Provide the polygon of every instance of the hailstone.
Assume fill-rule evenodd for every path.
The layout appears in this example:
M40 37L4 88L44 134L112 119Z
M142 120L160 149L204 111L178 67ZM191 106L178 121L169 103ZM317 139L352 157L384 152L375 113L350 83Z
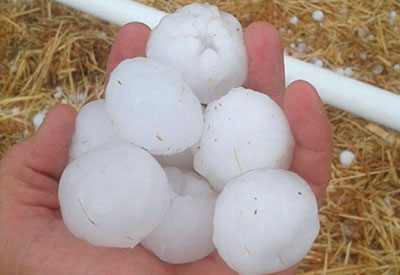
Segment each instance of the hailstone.
M77 237L95 245L113 247L133 247L158 226L162 222L170 203L170 193L167 178L162 168L154 158L146 151L134 145L125 143L119 143L97 147L85 153L68 165L62 175L59 186L59 199L63 221L69 230Z
M199 140L203 129L203 117L200 103L189 87L177 72L166 66L145 58L139 57L122 61L111 74L106 90L106 109L112 120L119 136L125 140L144 148L153 154L160 155L167 155L179 153L192 146Z
M213 240L219 254L230 267L241 274L253 275L277 272L286 269L299 261L306 255L319 232L319 225L317 203L313 192L304 180L296 174L285 170L274 170L266 168L259 168L235 178L230 181L219 196L215 208Z
M282 110L274 101L264 94L240 87L234 89L225 96L207 105L205 117L205 128L200 141L200 145L194 157L194 167L196 171L208 180L217 191L221 191L226 183L235 176L255 168L266 167L274 169L287 169L290 165L294 143L289 124Z
M183 170L173 167L166 167L165 171L167 175L169 183L173 189L173 193L171 205L162 223L147 237L142 241L142 245L153 252L162 260L174 264L178 264L190 262L198 260L210 254L214 249L212 238L214 209L216 197L216 193L203 178L192 172Z
M112 122L105 109L105 100L103 99L88 102L79 112L76 119L75 127L75 131L71 141L69 152L69 158L71 162L82 154L95 147L102 145L114 143L120 141L120 139L117 135Z
M146 50L147 57L172 67L180 73L202 103L208 103L228 93L232 88L240 86L244 83L247 75L247 54L243 39L242 28L237 19L228 13L220 12L216 6L205 4L194 3L178 9L175 13L165 16L156 28L151 31Z

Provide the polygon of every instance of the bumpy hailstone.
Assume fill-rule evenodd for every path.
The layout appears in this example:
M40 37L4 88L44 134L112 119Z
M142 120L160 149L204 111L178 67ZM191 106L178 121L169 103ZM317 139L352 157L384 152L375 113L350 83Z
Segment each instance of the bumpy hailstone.
M247 54L243 40L242 27L236 18L226 12L220 12L216 6L205 4L194 3L179 9L174 13L163 18L158 26L151 32L146 51L148 57L170 66L177 70L191 87L196 95L202 103L208 103L228 93L230 89L240 86L244 83L247 75Z
M106 90L106 109L115 125L118 135L127 141L142 147L157 155L167 155L179 153L192 146L199 140L203 129L203 117L200 103L190 88L178 73L166 66L145 58L141 58L127 59L120 63L111 74Z
M305 181L296 174L283 170L275 170L264 168L260 168L242 175L230 181L218 197L215 209L213 241L220 255L230 267L241 274L255 275L276 272L288 268L302 259L308 252L319 231L319 227L317 203L314 194Z
M291 163L292 151L294 142L288 122L283 112L275 102L264 94L243 88L235 88L225 96L209 104L205 116L205 128L200 141L200 149L195 153L194 162L194 167L197 172L206 178L217 191L221 191L226 183L232 178L247 171L257 168L264 167L276 169L287 169Z
M100 146L87 152L68 165L62 175L59 187L59 198L63 220L69 230L77 237L95 245L114 247L133 247L158 226L162 221L170 204L170 193L166 175L162 168L154 158L146 151L134 145L123 143Z
M193 153L191 148L189 148L182 152L177 154L171 155L156 155L155 157L160 164L164 167L170 166L175 167L186 170L193 170L193 161L194 153Z
M112 122L105 109L105 100L99 99L88 103L81 109L77 116L75 126L75 131L70 145L69 156L70 161L74 160L82 154L95 147L120 141L120 139L117 135Z
M169 183L172 187L173 193L171 205L162 223L147 237L142 241L142 245L155 253L158 257L164 261L175 264L187 263L201 259L211 253L214 249L212 238L214 209L216 197L216 193L203 178L192 172L183 170L173 167L166 167L165 171L167 175Z

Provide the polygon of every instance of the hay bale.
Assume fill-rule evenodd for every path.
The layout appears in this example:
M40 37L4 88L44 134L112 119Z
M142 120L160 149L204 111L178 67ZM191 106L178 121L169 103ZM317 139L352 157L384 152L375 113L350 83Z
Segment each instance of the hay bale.
M399 133L364 120L334 108L326 106L334 134L334 146L331 181L327 191L327 196L320 210L321 229L319 237L310 252L300 265L299 274L400 274L400 140ZM66 102L78 109L89 100L103 96L105 69L108 53L118 28L110 24L47 0L39 1L9 0L0 2L0 156L13 144L27 136L34 130L32 119L39 112L44 112L58 103ZM398 0L374 1L309 1L303 0L255 1L213 0L221 9L235 14L245 26L256 20L270 21L280 31L287 53L301 59L316 63L400 94L400 73L395 64L400 63L400 16ZM142 2L169 12L190 1L149 1ZM347 148L356 154L355 164L349 166L341 165L338 160L339 152ZM312 19L313 10L322 10L325 15L323 21L317 22ZM394 17L392 11L397 11L398 15Z

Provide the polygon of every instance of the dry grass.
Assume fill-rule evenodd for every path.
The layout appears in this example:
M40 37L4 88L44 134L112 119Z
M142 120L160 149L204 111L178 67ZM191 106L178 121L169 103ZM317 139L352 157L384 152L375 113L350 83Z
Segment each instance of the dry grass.
M300 274L400 274L400 140L399 133L381 127L331 107L326 107L333 128L335 145L332 167L332 178L327 193L327 197L320 210L321 230L318 240L300 266ZM102 96L106 61L109 50L118 28L109 24L45 0L35 1L0 2L0 156L10 146L33 131L32 118L37 112L49 109L62 100L79 109L86 101ZM217 4L223 10L234 13L245 26L256 20L267 20L279 28L288 53L305 60L319 57L327 68L351 67L355 77L400 94L400 71L393 70L393 65L400 62L400 4L398 0L379 0L363 1L337 0L323 1L309 0L243 1L225 0L211 2ZM189 1L141 1L167 11L171 11ZM344 149L352 150L356 155L356 161L351 167L338 164L338 154ZM322 24L314 22L311 17L311 12L316 9L324 10L325 16ZM382 66L382 74L374 74L371 69L377 65ZM289 23L290 16L298 16L299 23L295 25ZM397 11L397 17L391 19L388 12ZM60 97L54 98L55 91L63 91Z

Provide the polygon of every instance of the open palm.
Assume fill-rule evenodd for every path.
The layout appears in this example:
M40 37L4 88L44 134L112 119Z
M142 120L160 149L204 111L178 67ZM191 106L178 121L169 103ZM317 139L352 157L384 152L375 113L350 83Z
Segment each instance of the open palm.
M0 161L0 274L49 274L53 275L72 274L80 275L133 274L236 274L221 259L216 252L201 260L190 264L172 265L163 262L139 245L133 249L107 248L93 246L74 237L63 224L60 213L57 194L58 190L58 181L67 163L69 142L73 133L76 114L72 108L65 105L59 105L51 111L38 131L26 140L13 146ZM291 170L302 176L310 185L318 200L322 198L330 176L330 161L332 146L330 126L320 99L312 86L302 81L293 82L285 91L282 45L276 30L269 24L262 22L252 23L246 30L244 36L249 58L249 73L245 86L269 95L282 107L289 121L296 143ZM121 29L112 48L107 68L107 76L117 64L126 58L145 56L145 48L150 30L144 25L132 22ZM295 267L279 274L294 274Z

